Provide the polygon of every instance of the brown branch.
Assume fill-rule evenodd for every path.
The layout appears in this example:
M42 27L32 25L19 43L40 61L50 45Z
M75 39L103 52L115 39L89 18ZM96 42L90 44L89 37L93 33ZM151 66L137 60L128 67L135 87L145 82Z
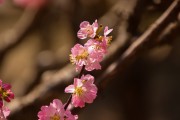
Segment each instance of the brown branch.
M153 44L160 44L158 45L165 44L171 42L171 43L174 42L169 40L174 40L172 39L180 33L178 33L180 29L180 22L176 21L175 22L171 22L163 31L157 38L155 43Z
M0 45L0 55L9 48L14 45L18 42L19 42L21 38L31 25L34 20L35 17L39 10L37 9L31 10L33 9L27 8L26 8L22 16L21 17L14 26L10 29L0 34L0 40L1 38Z
M139 54L142 53L144 46L150 46L152 42L154 42L153 38L154 39L160 34L170 21L172 21L177 18L178 13L180 10L180 0L175 0L163 14L147 29L134 43L130 46L129 47L120 57L107 68L99 79L98 78L97 84L101 84L105 79L108 80L109 80L114 76L117 74L119 75L121 71L122 72L127 68Z

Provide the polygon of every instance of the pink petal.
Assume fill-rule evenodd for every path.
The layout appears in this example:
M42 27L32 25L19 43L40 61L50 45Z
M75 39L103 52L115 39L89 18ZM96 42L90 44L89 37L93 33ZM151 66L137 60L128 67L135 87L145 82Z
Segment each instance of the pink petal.
M65 93L74 93L75 89L74 85L69 85L69 86L65 88Z
M63 107L63 106L62 102L58 99L54 99L51 105L52 106L55 108L62 109Z
M72 104L76 107L81 107L81 108L85 106L85 104L82 100L82 99L75 95L73 95L72 100Z
M82 80L86 80L91 81L92 84L94 81L94 77L92 75L88 74L84 76L83 74L81 78Z
M11 89L11 85L10 84L6 84L6 83L1 86L6 90Z
M86 39L87 38L87 34L84 34L82 30L79 30L77 33L77 37L80 39Z
M80 23L80 28L85 28L89 25L90 25L88 21L84 21Z
M74 81L74 85L75 87L79 87L83 86L82 80L77 78L75 78Z
M0 103L0 109L3 105L3 102L1 98Z
M0 80L0 86L2 86L2 80Z
M107 36L111 31L112 33L113 29L109 29L109 31L107 25L104 30L104 36Z

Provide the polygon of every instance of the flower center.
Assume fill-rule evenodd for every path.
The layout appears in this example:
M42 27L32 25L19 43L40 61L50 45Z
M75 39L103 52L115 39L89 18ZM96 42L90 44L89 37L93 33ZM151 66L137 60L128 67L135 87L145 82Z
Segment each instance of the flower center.
M109 36L107 41L108 47L110 45L112 40L112 36Z
M56 114L54 116L50 117L50 120L60 120L60 116Z
M86 31L88 34L89 35L93 34L93 30L92 26L88 25L90 26L87 26Z
M8 94L6 90L4 90L1 86L0 88L0 94L2 95L1 98L5 98L8 97Z
M88 55L88 52L84 50L81 54L77 55L76 58L78 61L82 59L87 59Z
M84 91L83 91L82 87L76 87L75 89L75 93L77 96L81 96L82 95Z

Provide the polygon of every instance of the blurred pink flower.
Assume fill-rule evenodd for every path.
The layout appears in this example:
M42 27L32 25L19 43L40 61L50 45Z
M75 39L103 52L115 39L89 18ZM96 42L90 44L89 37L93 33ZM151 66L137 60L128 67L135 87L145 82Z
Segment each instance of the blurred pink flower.
M43 6L47 3L48 0L14 0L15 4L16 4L22 7L26 7L35 8L39 8Z
M71 63L75 64L79 66L82 66L87 64L87 61L89 54L86 47L83 46L79 44L76 44L71 50L72 55L71 53L70 58Z
M13 99L14 99L14 95L12 91L9 89L11 89L11 85L9 84L4 84L3 85L2 80L0 80L0 107L4 106L3 105L3 100L8 101L6 102L10 102L12 98Z
M65 111L64 109L64 105L62 103L59 99L54 99L52 103L51 102L49 106L43 106L42 105L41 110L38 114L38 118L40 118L37 120L76 120L77 116L78 115L73 116L75 115L72 115L70 111L68 110Z
M7 120L5 119L6 118L9 116L10 113L10 110L6 107L5 106L2 106L2 108L0 108L0 120ZM5 118L4 117L5 117Z
M108 26L106 26L104 30L104 35L105 37L113 31L113 29L108 29Z
M114 30L112 29L108 29L108 26L106 26L104 30L104 35L102 39L102 41L106 42L107 46L110 45L111 39L112 41L112 36L106 36L108 35Z
M0 0L0 5L3 1L4 0Z
M97 28L98 30L98 24L96 19L95 21L91 26L90 23L87 21L83 21L80 25L80 29L77 34L78 38L82 39L86 39L87 37L94 38L96 34Z
M92 103L96 97L97 92L97 88L95 84L94 83L94 77L88 74L89 75L83 75L80 79L76 78L74 78L74 83L73 85L69 85L69 86L65 88L65 92L68 93L72 93L72 104L76 107L84 107L85 105L85 103Z

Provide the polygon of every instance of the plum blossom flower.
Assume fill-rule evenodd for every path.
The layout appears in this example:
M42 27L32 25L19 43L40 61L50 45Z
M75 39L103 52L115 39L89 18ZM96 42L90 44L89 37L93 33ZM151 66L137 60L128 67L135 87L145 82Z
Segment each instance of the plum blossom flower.
M45 5L48 1L49 0L14 0L15 4L16 4L22 7L26 7L35 8L39 8Z
M94 38L96 34L97 28L98 30L98 24L96 19L95 21L91 26L90 23L87 21L83 21L80 25L80 29L77 34L78 38L82 39L86 39L87 37Z
M71 63L76 65L76 71L82 70L81 69L85 64L85 68L87 71L91 71L95 69L101 69L100 63L98 62L102 61L102 59L101 55L97 52L93 52L87 47L85 47L79 44L76 44L71 50L70 59Z
M3 106L0 108L0 120L7 120L5 119L9 116L10 112L10 111L7 107Z
M79 44L76 44L71 50L72 55L71 53L70 58L71 63L81 66L88 64L87 63L87 59L89 55L87 48Z
M9 84L4 84L3 85L2 80L0 80L0 107L4 106L3 105L3 100L8 101L6 102L10 102L12 98L13 99L14 99L14 95L12 91L9 89L11 89L11 85Z
M77 119L77 115L74 116L74 114L73 116L69 110L66 110L65 112L64 107L64 106L60 100L56 99L54 99L52 103L51 102L49 106L43 106L42 105L41 110L38 114L38 118L40 118L37 120L75 120Z
M69 85L69 86L65 88L65 92L68 93L72 93L72 104L76 107L84 107L85 105L85 103L92 103L96 97L97 95L97 88L95 84L94 83L94 77L88 74L84 76L83 74L80 79L78 78L74 78L74 83L73 85Z

